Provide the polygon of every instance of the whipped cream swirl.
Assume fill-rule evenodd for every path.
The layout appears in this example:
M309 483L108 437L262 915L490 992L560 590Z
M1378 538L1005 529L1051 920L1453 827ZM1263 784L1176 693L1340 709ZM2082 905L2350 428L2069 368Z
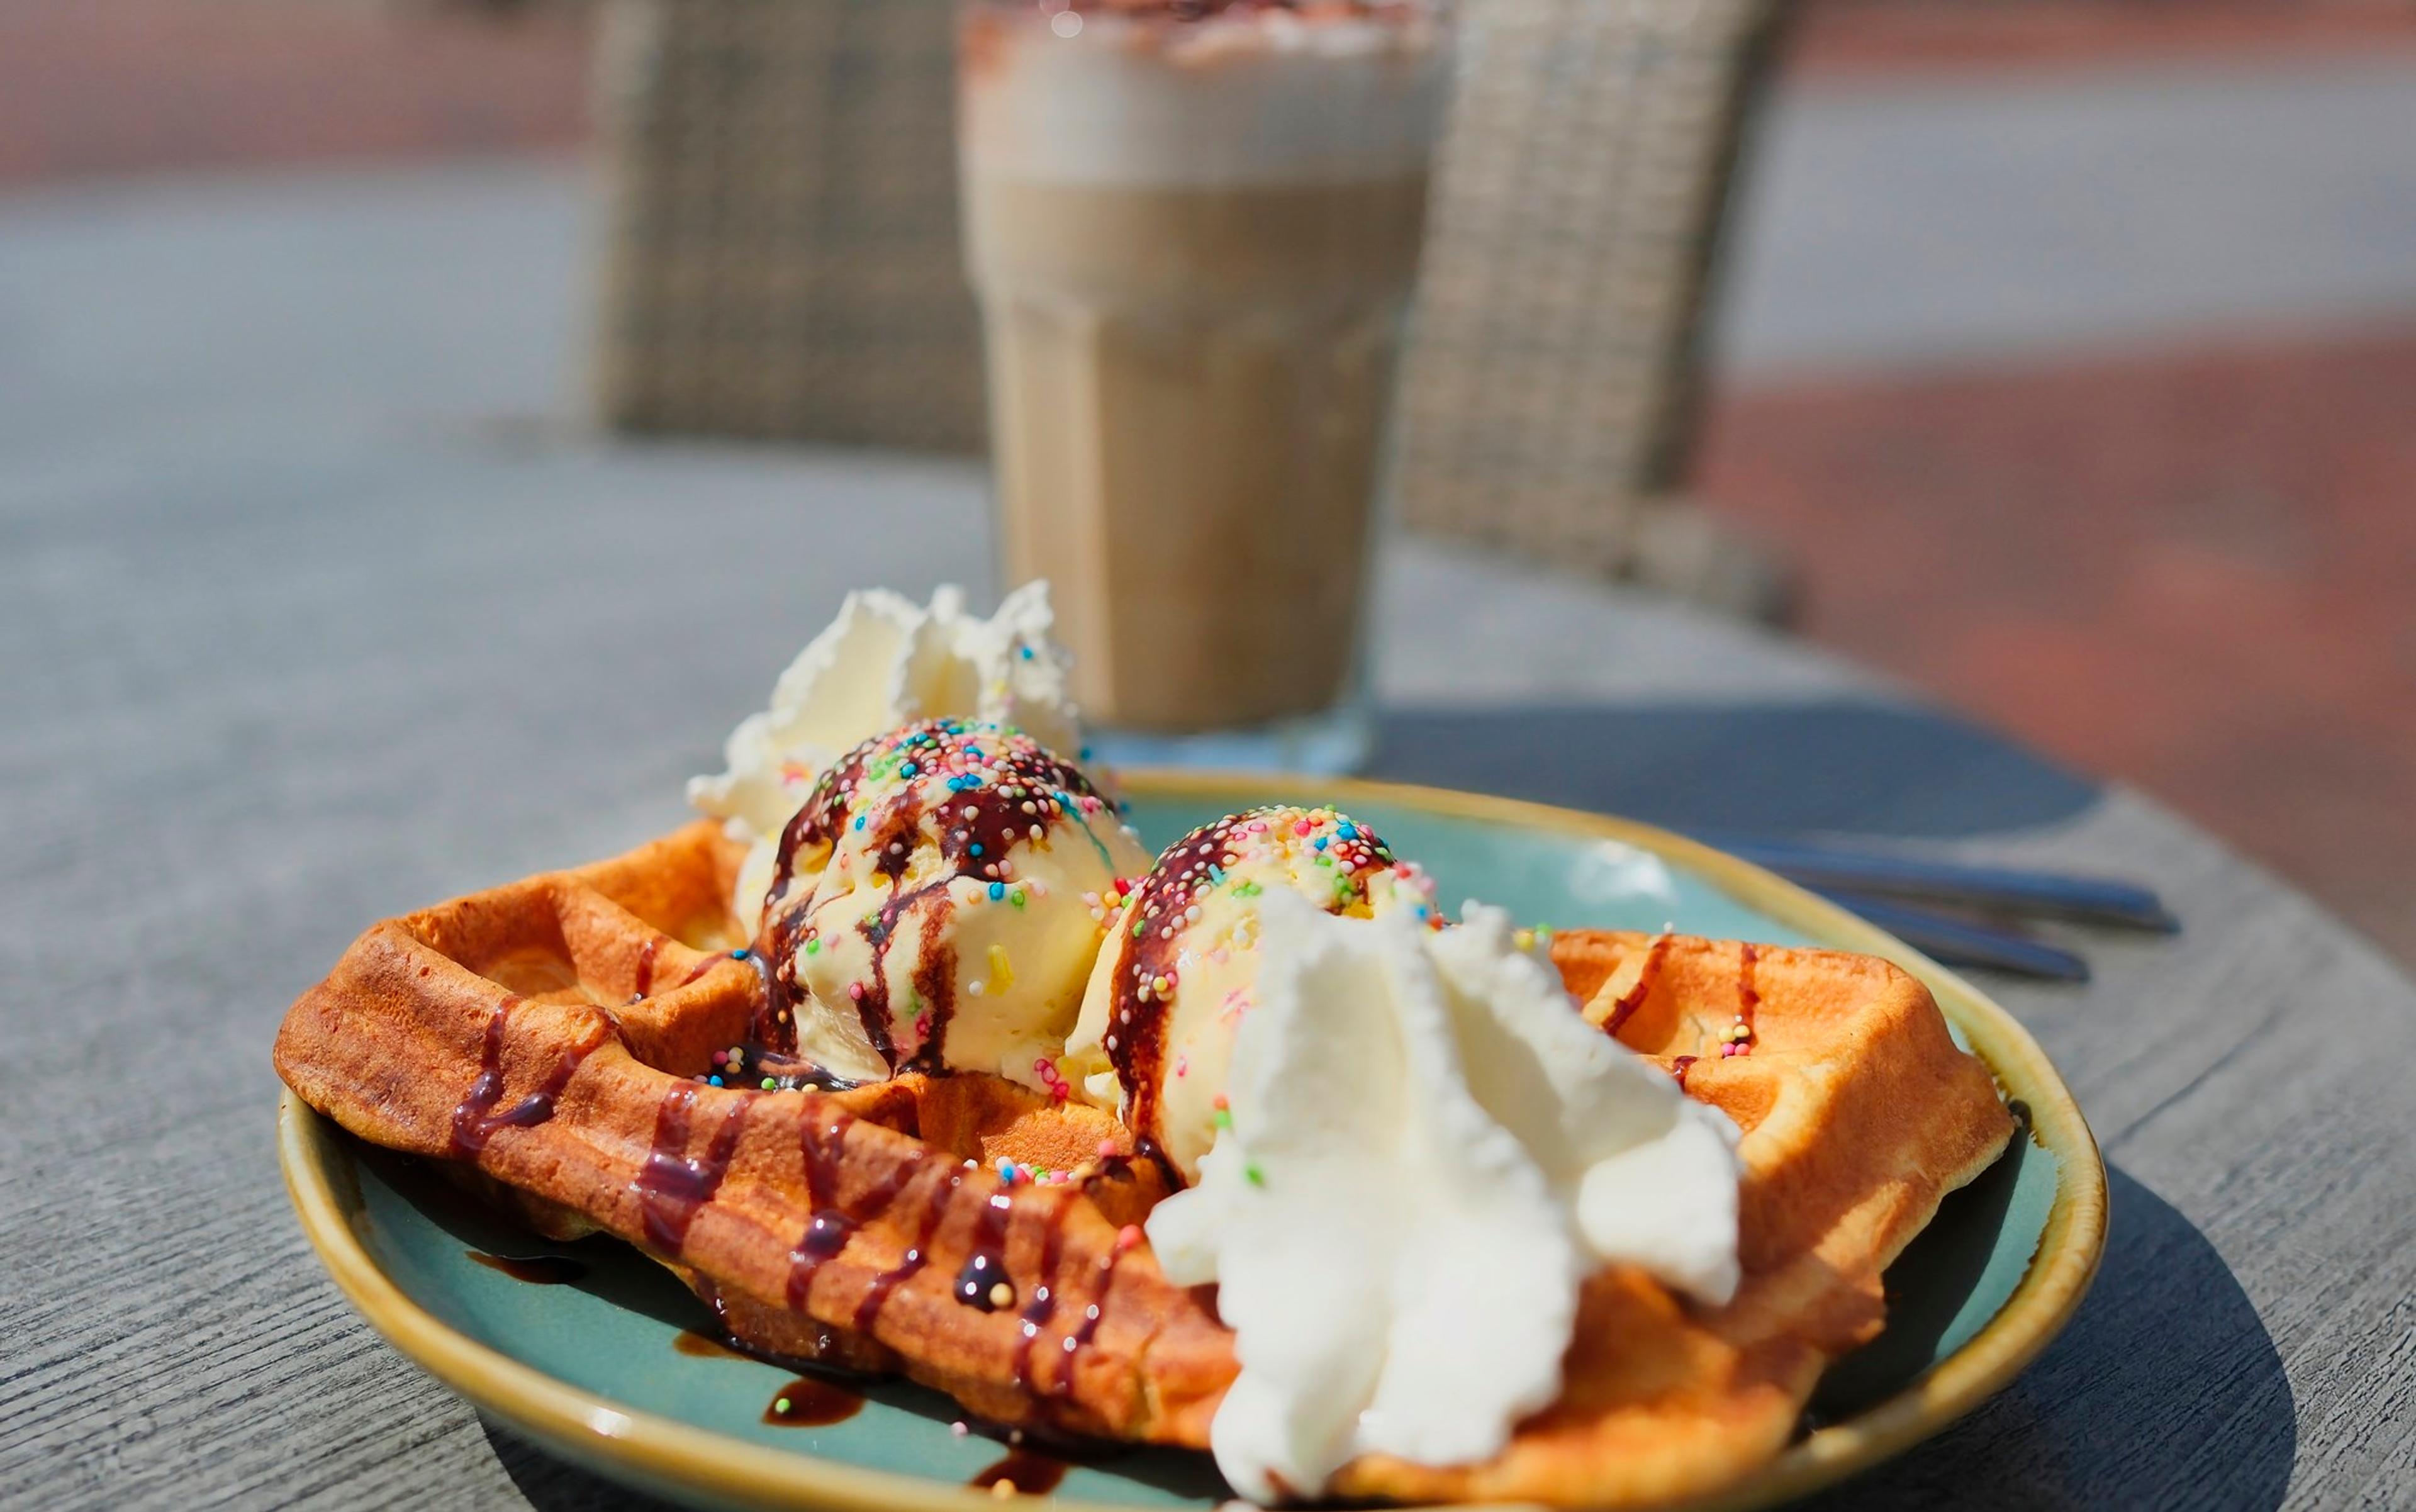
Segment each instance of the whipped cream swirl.
M1481 1460L1502 1449L1518 1421L1555 1399L1585 1277L1622 1262L1711 1304L1728 1300L1739 1281L1737 1128L1722 1113L1685 1098L1669 1077L1586 1023L1546 959L1517 947L1507 914L1472 902L1459 927L1433 932L1405 914L1336 917L1283 889L1262 900L1257 1005L1237 1026L1216 1143L1200 1162L1199 1183L1155 1208L1146 1230L1167 1277L1182 1284L1218 1283L1218 1313L1234 1333L1241 1369L1211 1428L1218 1467L1242 1494L1262 1500L1314 1494L1348 1460L1374 1452L1436 1465Z
M968 614L961 588L941 585L926 606L882 588L849 593L834 621L810 642L777 681L767 710L747 717L727 738L723 773L690 779L687 795L695 808L728 821L731 833L753 845L735 889L732 912L750 926L758 919L775 867L777 839L823 771L866 739L919 720L950 718L1011 726L1069 762L1084 757L1079 719L1065 688L1069 655L1050 638L1054 621L1046 582L1034 581L1007 595L992 617Z

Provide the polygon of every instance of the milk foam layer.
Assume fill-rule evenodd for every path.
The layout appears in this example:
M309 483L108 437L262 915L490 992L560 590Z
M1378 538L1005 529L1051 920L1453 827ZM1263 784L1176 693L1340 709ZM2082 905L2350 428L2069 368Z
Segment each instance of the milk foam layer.
M1444 59L1437 23L1424 8L1311 20L1282 10L1234 9L1191 23L1096 12L1043 13L1001 8L977 13L967 23L959 123L965 173L1039 182L1200 187L1311 183L1423 175L1443 100Z

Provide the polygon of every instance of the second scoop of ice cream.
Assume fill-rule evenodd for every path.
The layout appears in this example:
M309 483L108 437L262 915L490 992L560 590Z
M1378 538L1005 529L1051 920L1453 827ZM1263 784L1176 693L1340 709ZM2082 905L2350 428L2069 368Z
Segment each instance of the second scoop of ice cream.
M1235 1029L1257 1001L1260 899L1275 888L1300 894L1330 914L1362 918L1400 912L1439 926L1431 882L1420 869L1398 860L1372 830L1330 808L1271 807L1234 814L1200 828L1168 849L1135 888L1110 890L1091 900L1108 930L1061 1065L1065 1081L1086 1100L1123 1111L1126 1124L1190 1180L1216 1137Z
M774 976L774 1036L841 1079L876 1081L908 1069L984 1071L1046 1089L1100 941L1101 927L1085 900L1146 869L1148 854L1083 775L1022 734L990 723L948 719L914 724L865 742L823 775L782 838L762 944Z

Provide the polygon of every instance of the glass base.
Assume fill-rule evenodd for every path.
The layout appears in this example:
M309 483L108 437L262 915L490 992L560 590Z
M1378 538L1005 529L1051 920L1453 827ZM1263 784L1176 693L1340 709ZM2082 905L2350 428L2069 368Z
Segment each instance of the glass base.
M1093 753L1112 767L1166 767L1206 770L1269 771L1315 775L1343 775L1361 770L1373 755L1375 721L1366 698L1354 697L1319 714L1277 720L1259 727L1173 734L1107 728L1090 732Z

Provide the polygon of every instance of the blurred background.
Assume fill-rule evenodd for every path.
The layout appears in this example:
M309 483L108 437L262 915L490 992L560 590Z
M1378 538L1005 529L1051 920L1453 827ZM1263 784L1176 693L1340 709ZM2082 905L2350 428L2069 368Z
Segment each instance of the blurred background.
M2303 884L2408 960L2416 960L2416 7L2404 0L1806 0L1791 8L1650 0L1665 23L1650 59L1706 49L1685 85L1682 152L1710 208L1677 218L1686 270L1619 274L1675 290L1635 381L1652 418L1618 455L1575 456L1676 506L1597 553L1593 567L1778 626L1886 672L2088 772L2131 781ZM448 238L475 238L516 281L473 292L461 317L524 334L528 374L444 373L441 331L424 351L360 350L362 366L420 363L477 426L533 436L597 417L638 431L780 436L820 403L822 439L964 448L978 442L963 386L953 225L929 223L930 194L892 192L946 143L923 94L855 100L844 89L914 38L769 38L701 0L600 8L560 0L7 0L0 4L0 269L21 311L58 267L98 280L77 230L141 212L198 270L176 297L207 299L212 265L288 257L301 273L399 237L433 280L448 276ZM796 210L730 209L764 168L723 160L734 129L699 112L732 91L732 60L809 47L836 102L901 155L819 193L934 260L884 259L891 283L849 300L847 402L882 398L859 359L867 343L904 355L886 383L925 410L830 409L828 374L783 370L746 386L731 301L780 304L791 348L801 308L762 253L797 246ZM0 324L0 370L44 375L39 404L0 384L0 462L23 470L60 429L105 427L68 355L26 353L21 322ZM1571 539L1548 499L1520 525L1503 482L1463 456L1463 495L1412 501L1412 522L1551 551ZM125 289L122 328L93 333L100 355L171 387L204 367L144 347L146 290ZM754 218L743 272L664 231ZM670 25L713 34L719 73L686 86ZM331 207L373 205L340 233L312 234ZM244 361L274 365L281 333L257 330ZM196 434L209 423L205 395L178 395ZM1427 403L1454 405L1448 375L1427 374ZM1454 195L1481 199L1471 148ZM1430 243L1430 280L1456 265Z

